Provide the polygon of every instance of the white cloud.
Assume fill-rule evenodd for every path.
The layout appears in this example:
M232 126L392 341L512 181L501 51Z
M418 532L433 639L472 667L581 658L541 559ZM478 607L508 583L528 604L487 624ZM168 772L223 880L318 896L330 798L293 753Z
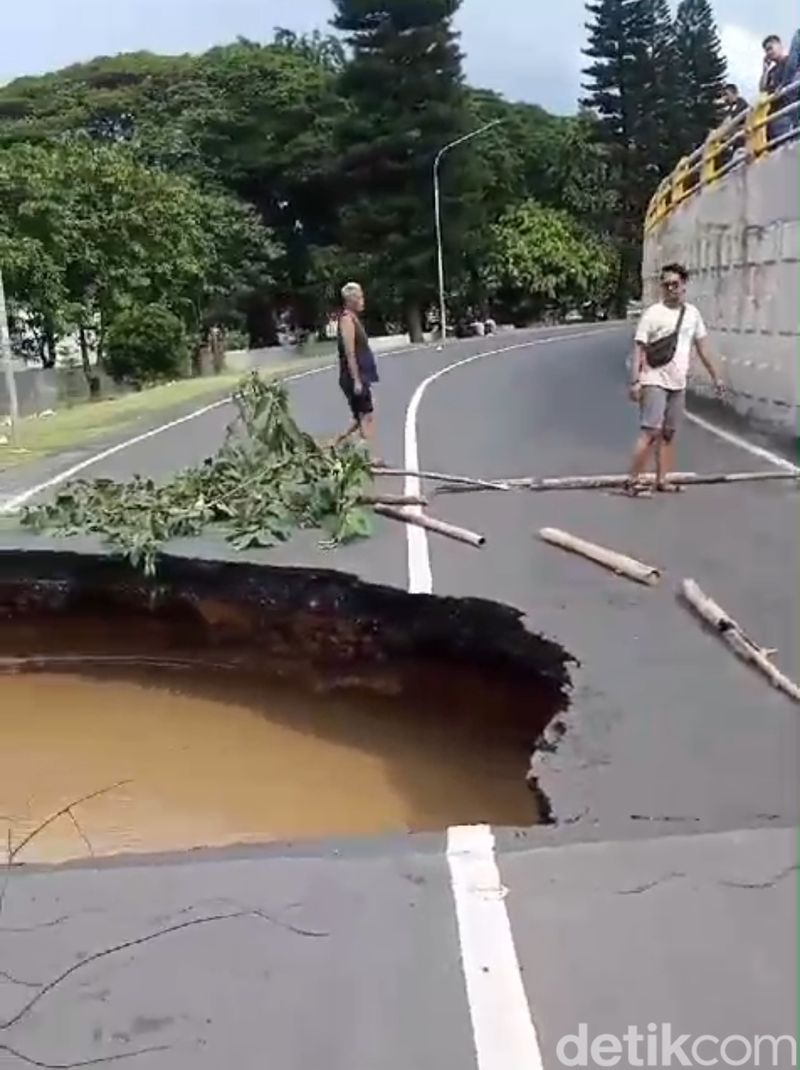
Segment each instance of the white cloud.
M738 24L727 24L722 26L720 33L723 50L727 57L730 80L737 83L744 97L752 101L757 93L763 58L761 43L762 36Z

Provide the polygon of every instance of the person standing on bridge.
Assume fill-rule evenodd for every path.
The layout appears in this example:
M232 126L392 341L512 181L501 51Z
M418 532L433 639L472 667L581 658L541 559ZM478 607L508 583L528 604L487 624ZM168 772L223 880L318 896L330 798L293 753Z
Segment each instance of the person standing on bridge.
M354 423L335 441L339 444L358 434L369 448L373 444L375 427L372 387L379 379L376 361L361 319L365 306L365 296L362 287L357 282L350 282L342 288L343 308L339 316L337 334L339 366L339 384L347 400Z
M668 264L661 271L662 300L645 311L637 328L630 390L632 400L639 403L641 435L637 443L626 490L633 497L645 490L641 480L653 451L656 458L656 489L660 492L676 492L679 488L668 480L669 473L674 470L674 439L685 410L685 395L693 347L713 381L719 395L722 391L722 384L709 348L705 324L698 309L685 301L689 271L681 264Z

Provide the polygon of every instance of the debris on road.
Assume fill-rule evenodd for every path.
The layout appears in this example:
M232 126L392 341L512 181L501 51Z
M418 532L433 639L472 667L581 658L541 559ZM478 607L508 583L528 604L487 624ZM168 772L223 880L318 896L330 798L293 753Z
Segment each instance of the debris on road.
M661 573L659 569L597 544L585 540L558 529L544 528L538 533L541 539L550 544L585 557L603 566L618 575L622 575L647 586L654 586L661 580Z
M238 413L221 448L202 464L178 473L163 484L137 476L124 483L106 479L68 482L51 500L22 510L20 520L24 527L66 535L99 534L110 550L127 558L133 566L153 575L162 547L173 538L201 536L211 530L221 533L237 551L271 547L290 538L297 529L320 529L328 547L368 537L372 532L371 509L362 502L365 495L381 495L375 490L370 460L365 450L352 446L323 448L299 428L290 412L287 388L280 382L264 383L256 373L243 380L232 397Z
M465 488L500 491L508 491L513 488L504 481L489 481L471 477L407 469L388 468L375 466L372 471L375 476L400 477L416 477L422 479L427 479Z
M423 507L428 505L428 500L420 496L413 496L384 493L362 495L359 500L362 505L385 505L403 507L407 506L418 507Z
M478 549L483 547L486 540L484 535L456 526L418 512L409 512L395 507L377 504L373 507L375 513L408 524L419 527L464 543Z
M496 481L473 481L466 477L449 477L426 474L429 478L440 479L444 484L437 489L437 494L467 493L478 490L510 490L543 491L613 489L624 488L630 481L630 475L614 474L586 476L510 478ZM673 486L720 485L750 482L791 481L800 484L800 469L796 471L776 470L751 472L706 474L691 472L670 473L666 483ZM656 476L650 474L641 476L641 484L646 487L654 485Z
M712 599L705 594L694 580L686 579L681 583L680 593L684 601L722 638L738 657L756 667L770 682L777 689L786 694L796 702L800 703L800 686L780 672L770 659L777 651L761 647L745 633L739 624L732 618Z

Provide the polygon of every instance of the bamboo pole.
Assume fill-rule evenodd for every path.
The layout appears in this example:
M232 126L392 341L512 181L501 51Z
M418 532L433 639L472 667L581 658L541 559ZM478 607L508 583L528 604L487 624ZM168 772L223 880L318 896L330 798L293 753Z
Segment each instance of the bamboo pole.
M585 557L603 566L618 575L622 575L648 586L655 586L660 580L661 572L656 568L597 544L592 543L557 529L546 528L539 531L539 538L550 544Z
M792 480L796 482L800 479L800 470L793 472L778 470L756 472L702 474L691 472L671 474L666 481L667 485L683 486L696 485L710 485L773 481L780 480L785 481ZM596 489L623 487L629 482L630 477L626 475L602 475L598 476L579 476L559 478L535 478L505 481L512 489L543 490ZM649 485L654 482L654 477L650 475L641 478L640 482Z
M461 486L500 491L507 491L511 489L504 481L488 481L464 476L406 469L386 468L374 467L373 474L377 477L405 477L409 476L443 482Z
M800 704L800 686L779 671L772 663L770 657L776 652L759 646L746 634L738 623L732 618L712 599L705 594L694 580L686 579L681 584L680 592L684 600L724 641L740 659L754 666L768 679L772 686L789 696L794 701Z
M428 505L427 499L420 496L410 496L385 493L375 493L377 494L364 495L359 499L361 504L370 505L411 506L420 507Z
M485 543L485 536L447 523L422 513L410 512L392 506L376 505L373 510L382 516L422 528L464 543L475 548L481 548Z

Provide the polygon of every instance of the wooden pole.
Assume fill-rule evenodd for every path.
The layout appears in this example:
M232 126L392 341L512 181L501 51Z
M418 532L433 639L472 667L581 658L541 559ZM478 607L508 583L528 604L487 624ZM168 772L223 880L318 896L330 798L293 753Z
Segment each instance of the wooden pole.
M504 481L490 481L457 475L404 469L386 468L373 468L374 477L403 477L410 476L464 486L489 490L506 491L511 489Z
M681 584L680 592L684 601L716 632L738 657L754 666L768 679L772 686L789 696L794 701L800 704L800 686L780 672L772 663L770 659L774 652L761 647L750 638L736 621L732 618L712 599L705 594L694 580L686 579Z
M391 468L373 468L375 477L397 477L414 476L439 482L444 485L437 489L437 493L455 493L473 490L507 491L516 490L546 491L565 490L608 489L624 487L631 478L626 474L613 474L558 477L533 477L487 480L452 474ZM680 472L671 474L666 482L675 486L732 484L749 482L788 481L800 482L800 469L728 473L712 473ZM640 483L651 484L656 480L652 473L641 477Z
M655 586L660 580L661 572L656 568L602 546L587 541L557 529L546 528L539 531L539 538L550 544L585 557L620 575L624 576L648 586Z
M427 506L428 502L426 498L418 496L410 496L393 494L375 493L377 494L364 495L359 499L361 504L370 505L392 505L401 507L406 506L413 506L418 507Z
M728 484L754 482L800 480L800 470L794 472L779 470L772 470L763 472L723 473L702 474L696 473L674 473L668 477L667 484L679 486ZM623 487L629 482L629 475L602 475L597 476L509 480L504 482L513 489L544 490L597 489ZM650 484L654 483L654 477L650 475L642 478L641 483Z
M373 508L376 513L385 517L419 527L480 549L485 543L485 536L447 523L420 513L406 511L392 506L377 505Z

